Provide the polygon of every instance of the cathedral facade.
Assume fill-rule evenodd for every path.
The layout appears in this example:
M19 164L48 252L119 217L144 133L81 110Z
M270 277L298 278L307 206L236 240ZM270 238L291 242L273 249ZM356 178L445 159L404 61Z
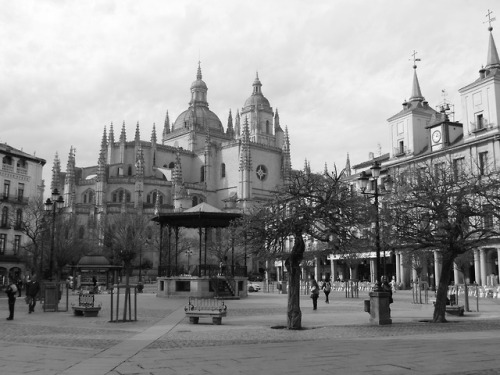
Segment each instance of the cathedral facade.
M208 88L202 77L202 72L199 64L196 75L196 79L191 85L189 107L172 122L168 112L160 133L154 124L149 141L141 139L141 127L137 124L133 138L129 140L124 122L118 135L112 123L103 133L97 165L78 167L73 146L70 151L66 171L62 171L58 155L54 161L51 189L63 191L66 212L75 214L78 219L78 238L92 240L99 245L102 241L102 227L107 215L132 212L152 216L161 213L182 211L203 202L222 210L243 211L256 202L266 201L291 172L290 145L287 129L283 130L280 124L278 111L273 109L262 91L262 84L257 74L253 83L251 94L234 116L230 110L225 128L217 115L209 109L207 94ZM158 259L158 255L152 257L154 266L157 266Z

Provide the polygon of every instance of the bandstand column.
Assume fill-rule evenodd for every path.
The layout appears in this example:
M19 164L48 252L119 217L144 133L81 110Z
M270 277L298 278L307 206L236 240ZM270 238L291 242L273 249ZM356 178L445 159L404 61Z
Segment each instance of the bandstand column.
M318 268L319 268L318 266L319 262L318 261L318 257L315 257L314 260L314 272L315 280L318 281Z
M454 285L456 285L460 284L460 272L458 268L458 266L455 261L453 264L454 281Z
M481 286L486 286L487 282L487 278L486 261L486 251L485 249L481 249L479 250L480 260L480 268L481 272L480 283Z
M401 283L401 254L398 252L396 252L396 281L398 285Z
M497 280L500 284L500 248L498 249L497 250L497 274L498 280Z

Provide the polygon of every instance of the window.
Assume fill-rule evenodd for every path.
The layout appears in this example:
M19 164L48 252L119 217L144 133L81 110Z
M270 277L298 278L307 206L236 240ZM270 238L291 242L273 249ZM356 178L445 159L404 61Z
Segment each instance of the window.
M5 253L7 238L7 234L0 234L0 255L3 255Z
M12 165L12 157L10 156L6 156L4 157L3 158L2 163L8 165Z
M4 207L2 208L1 221L1 227L7 227L8 225L8 217L9 213L8 211L8 207Z
M174 169L175 167L175 163L174 162L170 162L168 165L169 170L170 169Z
M400 141L399 142L399 146L398 153L400 154L404 154L405 150L404 149L404 141L402 140Z
M486 175L488 171L487 170L488 157L487 152L480 152L479 155L479 164L478 166L480 175Z
M269 120L266 120L266 134L271 134L270 128L269 124L270 126Z
M82 199L84 204L94 204L95 202L95 193L94 191L89 189L83 193Z
M22 214L22 210L20 209L19 208L16 212L16 219L15 223L16 229L20 229L22 226L22 219L23 215Z
M203 165L200 169L200 182L204 182L205 180L205 168Z
M225 163L222 163L221 166L221 178L225 178L226 176L226 167Z
M132 176L132 167L130 164L128 167L128 176Z
M24 183L19 183L18 186L18 201L22 201L24 194Z
M493 207L490 205L485 205L483 208L483 228L485 229L489 229L493 228Z
M4 190L3 195L4 199L8 199L10 192L10 182L9 180L5 180L4 183Z
M444 162L440 162L442 163L438 163L434 164L434 166L435 178L439 180L443 180L445 176L445 169Z
M146 199L147 203L152 204L156 204L157 197L159 200L159 204L162 205L163 203L163 195L156 190L154 191L153 191L148 194Z
M453 160L453 172L454 180L457 181L458 181L463 178L464 169L464 158L458 158Z
M20 254L19 253L21 242L21 235L15 235L14 240L14 248L13 248L15 256L16 255Z
M478 114L476 117L476 130L479 130L484 128L484 121L483 114Z
M127 190L121 189L117 189L119 190L114 191L112 195L112 199L113 203L125 203L123 202L129 203L131 200L131 194Z

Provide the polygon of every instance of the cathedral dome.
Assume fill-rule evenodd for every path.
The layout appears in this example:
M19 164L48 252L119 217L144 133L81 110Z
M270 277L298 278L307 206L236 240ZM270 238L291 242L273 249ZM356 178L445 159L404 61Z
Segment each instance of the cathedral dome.
M188 128L196 125L203 128L207 127L213 130L223 131L223 127L221 122L217 115L204 106L192 106L180 114L177 118L173 125L172 130L184 128Z
M206 84L202 79L202 74L200 64L198 66L196 80L191 85L190 89L191 93L191 100L189 104L189 108L180 114L177 118L172 127L172 131L177 129L198 127L199 128L208 128L212 130L217 130L223 132L223 127L220 120L216 114L208 109L207 94L208 89Z
M244 106L245 109L250 109L249 107L253 106L257 106L259 109L263 108L270 109L270 104L267 98L262 94L261 87L262 86L257 73L257 75L253 83L253 91L251 96L245 101Z

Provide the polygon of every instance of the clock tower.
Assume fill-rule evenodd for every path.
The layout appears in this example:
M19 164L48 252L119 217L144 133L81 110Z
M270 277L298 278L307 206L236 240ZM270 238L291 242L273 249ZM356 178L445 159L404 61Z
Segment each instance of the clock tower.
M437 151L453 143L461 137L463 132L461 123L450 121L447 114L443 108L440 112L436 112L431 118L426 128L429 132L430 136L430 144L432 152Z

